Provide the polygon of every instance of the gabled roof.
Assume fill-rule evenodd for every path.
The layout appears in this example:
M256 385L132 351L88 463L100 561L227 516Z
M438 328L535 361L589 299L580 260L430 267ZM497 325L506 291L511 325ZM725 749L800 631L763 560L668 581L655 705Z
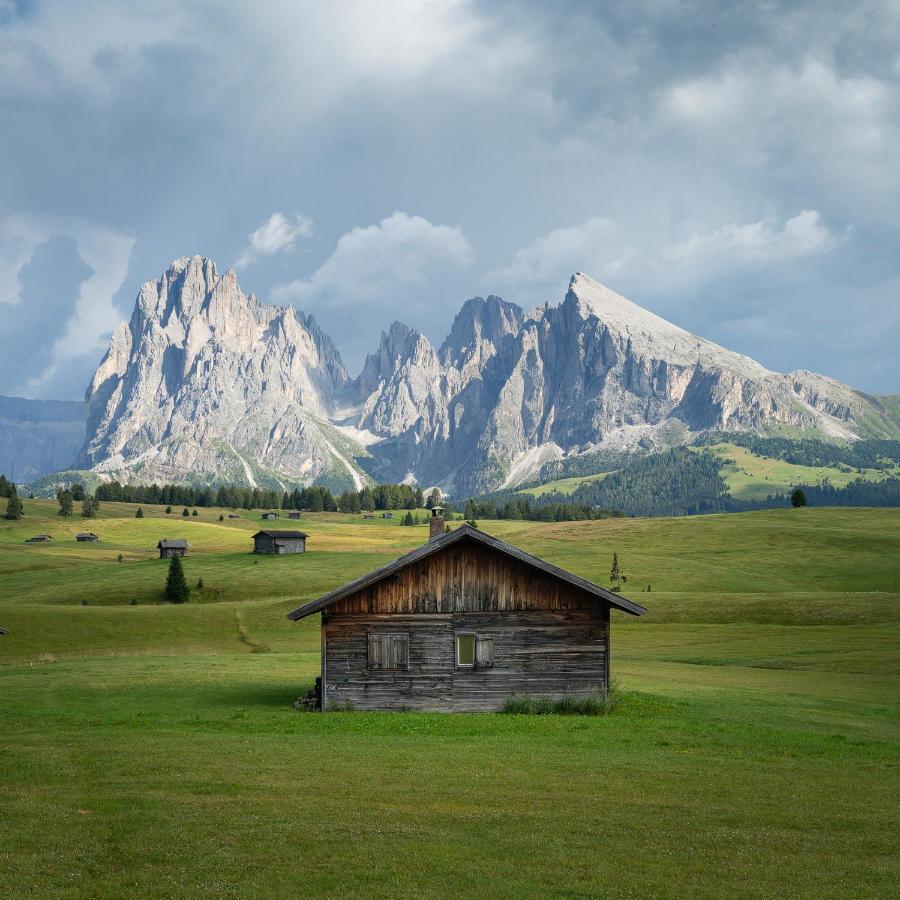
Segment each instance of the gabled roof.
M299 539L309 537L306 533L296 530L262 530L251 536L254 539L260 536L267 536L276 539Z
M158 542L157 549L173 549L182 548L187 549L189 546L186 540L182 539L163 539Z
M90 537L97 538L98 536L97 534L90 532L82 532L76 534L76 538L85 538Z
M471 540L496 550L533 568L567 583L603 600L616 608L633 615L641 615L646 612L646 608L517 548L468 525L464 524L451 532L439 536L402 557L288 613L288 618L298 621L356 592L389 577L400 570L425 558L453 544L466 540Z

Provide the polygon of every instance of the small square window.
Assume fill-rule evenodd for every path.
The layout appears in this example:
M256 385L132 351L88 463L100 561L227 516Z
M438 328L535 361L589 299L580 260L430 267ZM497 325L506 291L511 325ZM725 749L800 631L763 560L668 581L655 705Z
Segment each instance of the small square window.
M456 634L456 641L457 667L474 667L475 663L475 635L470 633Z

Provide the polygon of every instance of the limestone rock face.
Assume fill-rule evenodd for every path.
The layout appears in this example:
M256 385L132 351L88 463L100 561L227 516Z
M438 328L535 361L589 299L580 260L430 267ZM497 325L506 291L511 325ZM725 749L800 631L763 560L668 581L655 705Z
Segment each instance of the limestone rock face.
M895 436L899 430L879 401L825 376L803 371L783 375L671 324L584 275L573 275L563 301L525 314L520 307L493 296L468 300L438 351L422 333L396 322L385 332L357 378L351 381L331 340L305 314L264 304L239 289L233 271L220 276L211 260L196 257L177 260L159 280L142 286L130 323L118 326L87 392L88 430L78 464L131 481L250 482L271 485L319 481L335 486L361 486L366 473L381 480L415 479L422 486L438 485L456 496L521 483L551 459L607 447L624 450L682 443L711 430L810 433L848 440L862 435Z
M79 464L136 481L229 481L274 484L284 481L309 481L335 471L361 482L359 473L334 442L329 418L334 397L349 379L336 350L314 321L292 310L265 305L240 290L233 270L220 276L211 260L197 257L176 260L159 281L144 283L129 324L118 327L88 389L88 435Z

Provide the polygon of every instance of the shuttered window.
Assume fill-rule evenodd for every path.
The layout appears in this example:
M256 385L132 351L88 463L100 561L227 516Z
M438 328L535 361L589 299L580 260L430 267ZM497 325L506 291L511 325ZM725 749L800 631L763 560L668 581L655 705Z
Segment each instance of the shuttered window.
M479 669L483 669L492 667L494 663L494 642L492 637L485 637L477 636L475 644L475 666Z
M375 670L407 670L409 665L409 634L389 634L369 633L368 638L368 668Z

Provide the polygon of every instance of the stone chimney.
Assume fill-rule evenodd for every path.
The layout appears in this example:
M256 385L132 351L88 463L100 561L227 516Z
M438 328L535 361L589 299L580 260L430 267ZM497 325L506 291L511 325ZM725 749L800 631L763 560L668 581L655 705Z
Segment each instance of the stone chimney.
M442 506L434 506L432 509L432 516L430 520L429 542L444 534L445 530L444 509Z

